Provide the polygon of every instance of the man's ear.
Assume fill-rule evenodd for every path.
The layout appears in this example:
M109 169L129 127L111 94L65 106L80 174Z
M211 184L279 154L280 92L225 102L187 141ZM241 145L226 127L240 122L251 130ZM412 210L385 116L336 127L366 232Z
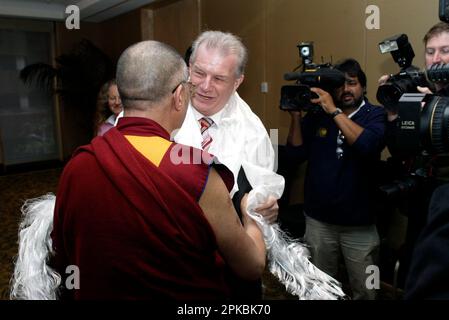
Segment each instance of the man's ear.
M186 90L186 87L183 85L179 85L178 87L173 94L173 108L177 111L181 111L185 102L185 99L187 99L187 96L184 91Z
M243 74L238 78L236 80L234 86L234 90L237 90L240 85L243 81L244 80L244 76Z

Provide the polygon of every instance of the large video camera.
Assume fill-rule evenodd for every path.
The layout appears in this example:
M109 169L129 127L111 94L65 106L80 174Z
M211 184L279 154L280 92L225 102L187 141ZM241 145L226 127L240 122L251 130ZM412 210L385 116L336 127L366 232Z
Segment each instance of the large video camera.
M319 105L313 104L310 100L319 97L309 89L312 87L317 87L322 89L331 93L333 89L340 87L345 84L345 75L338 70L334 69L330 63L318 64L313 64L313 42L302 42L297 46L299 50L299 54L302 59L302 64L303 68L302 72L292 72L284 74L284 79L288 81L292 80L296 80L296 84L282 86L281 90L280 109L287 111L321 111L322 109Z

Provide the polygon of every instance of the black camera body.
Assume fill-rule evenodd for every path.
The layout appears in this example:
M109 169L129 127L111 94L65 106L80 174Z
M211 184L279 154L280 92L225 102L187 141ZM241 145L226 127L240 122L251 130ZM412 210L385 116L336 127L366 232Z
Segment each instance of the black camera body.
M341 86L345 83L345 75L341 72L333 68L330 63L318 64L313 63L313 42L301 42L298 46L303 68L303 72L293 72L284 74L284 79L288 81L296 80L295 85L286 85L281 87L280 109L286 111L322 111L322 108L318 105L311 103L311 99L319 97L309 89L312 87L318 87L328 92L332 92L332 90Z
M314 110L318 111L318 107L309 101L317 96L310 91L310 86L299 84L295 84L293 85L286 85L281 87L280 109L286 111L297 111L306 110L304 111Z
M429 85L425 73L420 71L417 67L413 66L412 63L415 54L406 34L400 34L386 39L379 44L380 53L386 53L390 52L394 60L401 68L400 72L398 74L390 76L387 82L379 87L376 96L378 101L388 110L397 111L397 105L399 100L404 93L416 93L418 92L416 88L418 86L428 87Z
M417 93L417 86L427 87L429 86L426 78L425 73L421 72L418 68L414 66L409 67L401 70L398 74L391 76L387 82L379 87L376 96L377 100L386 108L393 111L397 111L397 104L399 100L404 93Z

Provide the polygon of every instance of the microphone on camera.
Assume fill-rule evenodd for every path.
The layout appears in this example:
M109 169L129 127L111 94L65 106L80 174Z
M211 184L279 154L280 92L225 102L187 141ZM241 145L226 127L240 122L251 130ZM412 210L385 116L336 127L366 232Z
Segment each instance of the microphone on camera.
M313 86L317 86L322 84L336 88L343 86L345 82L346 78L344 73L340 71L335 69L323 68L315 71L297 72L292 72L284 74L284 79L288 81L293 80L298 80L302 84Z

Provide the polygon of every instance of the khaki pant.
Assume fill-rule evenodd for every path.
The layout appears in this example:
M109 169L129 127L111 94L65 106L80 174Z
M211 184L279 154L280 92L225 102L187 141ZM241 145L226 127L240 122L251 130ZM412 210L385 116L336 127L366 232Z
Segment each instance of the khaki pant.
M367 278L372 273L368 272L366 267L376 265L378 257L379 240L376 225L360 226L343 226L326 224L306 216L306 224L305 239L310 249L313 263L319 268L331 276L336 278L338 271L340 251L343 256L354 300L373 300L377 297L375 289L368 289L366 283Z

